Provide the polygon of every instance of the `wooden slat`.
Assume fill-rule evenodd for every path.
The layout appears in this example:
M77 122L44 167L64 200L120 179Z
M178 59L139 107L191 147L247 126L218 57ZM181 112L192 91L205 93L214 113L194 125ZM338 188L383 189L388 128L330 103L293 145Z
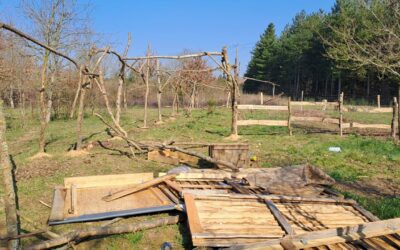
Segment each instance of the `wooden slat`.
M350 227L344 227L319 231L298 235L289 237L291 242L297 249L301 249L321 246L354 241L362 239L366 239L379 236L392 234L400 232L400 218L382 221L372 222ZM245 249L274 249L280 245L281 239L251 244L239 246L234 246L229 249L236 249L234 250Z
M266 199L264 200L268 207L271 211L275 218L285 231L288 235L294 235L295 233L291 226L284 216L283 216L279 210L271 200L268 200Z
M194 196L190 194L184 194L184 199L185 203L186 211L188 218L189 223L190 231L192 235L202 233L203 230L200 221L199 216L195 202Z
M269 110L282 111L286 111L288 110L288 106L284 106L266 105L238 105L238 109L241 110Z
M118 191L112 194L108 195L104 197L103 198L104 201L111 201L125 196L142 190L156 185L165 181L165 180L169 180L175 177L177 175L166 175L161 177L145 182L134 187Z
M153 173L149 172L149 173L122 174L114 175L102 175L92 176L70 177L64 179L64 187L69 188L73 184L75 184L77 188L84 188L95 187L102 186L100 187L110 186L114 186L134 184L139 184L153 179Z
M291 121L300 121L317 122L321 122L323 121L323 117L306 117L296 116L292 116L291 119Z
M286 120L238 120L237 123L238 126L245 126L254 125L271 126L288 126L288 121Z

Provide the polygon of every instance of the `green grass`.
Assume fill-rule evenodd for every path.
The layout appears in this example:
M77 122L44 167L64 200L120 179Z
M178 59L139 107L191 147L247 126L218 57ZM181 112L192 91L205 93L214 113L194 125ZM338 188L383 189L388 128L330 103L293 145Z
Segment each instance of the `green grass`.
M116 151L96 147L90 151L90 155L79 157L69 157L65 152L76 140L76 121L67 119L54 120L50 122L46 135L47 151L54 157L37 160L30 159L37 151L38 125L36 110L29 114L23 123L21 119L21 112L17 110L6 110L7 118L7 139L11 154L17 166L18 189L21 213L42 224L46 223L49 212L38 200L51 203L53 186L62 184L65 177L74 176L109 174L119 174L137 172L157 172L166 171L171 167L147 161L140 157L136 160L130 159ZM345 184L357 182L361 185L383 181L400 188L400 148L388 138L377 138L364 136L348 135L341 138L335 133L315 133L295 125L293 135L288 137L287 128L276 127L250 126L239 128L240 141L249 143L251 155L257 155L257 164L261 167L274 167L308 163L321 168L338 181ZM181 114L173 120L167 120L171 109L164 109L166 124L155 126L157 111L151 108L149 116L149 129L139 129L142 125L143 109L135 107L123 112L121 120L122 126L129 132L129 136L139 140L213 142L222 142L230 133L230 113L228 109L218 108L211 110L194 110L190 116ZM164 241L172 242L176 249L182 249L191 245L187 229L176 226L168 226L140 233L112 236L83 243L85 248L111 249L158 249ZM382 219L400 216L400 202L398 196L386 194L385 186L381 186L381 193L370 195L363 190L349 189L343 190L346 196L355 199L363 206ZM85 117L83 129L86 143L109 138L105 132L105 126L98 118L87 113ZM371 122L390 123L390 117L385 114L352 113L351 118L361 122ZM245 119L285 119L287 115L282 112L257 112L241 113ZM55 226L54 231L62 232L74 228L87 226L87 224ZM123 142L113 141L113 148L123 151L128 151ZM341 154L327 151L330 146L342 147ZM4 212L0 208L0 229L3 224ZM28 224L22 220L22 227L29 228ZM132 218L133 222L144 218ZM23 240L26 245L30 240ZM180 231L187 232L182 235Z

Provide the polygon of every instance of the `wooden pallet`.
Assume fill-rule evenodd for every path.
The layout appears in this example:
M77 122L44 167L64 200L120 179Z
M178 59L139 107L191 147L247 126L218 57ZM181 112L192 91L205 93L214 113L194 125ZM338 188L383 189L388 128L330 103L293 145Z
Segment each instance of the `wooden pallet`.
M189 225L192 236L192 241L195 246L202 246L225 247L234 245L282 238L286 235L294 235L306 232L339 227L352 226L372 221L376 219L358 207L354 201L348 200L339 200L327 198L308 198L265 195L217 194L201 194L194 192L185 192L184 198L189 221Z

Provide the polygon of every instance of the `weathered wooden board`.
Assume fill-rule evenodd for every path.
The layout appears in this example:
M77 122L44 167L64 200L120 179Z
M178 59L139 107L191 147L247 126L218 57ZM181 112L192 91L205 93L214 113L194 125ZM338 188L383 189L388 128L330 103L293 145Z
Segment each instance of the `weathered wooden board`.
M241 110L267 110L284 111L288 111L288 106L284 106L266 105L238 105L238 109Z
M272 240L263 242L231 247L230 250L240 250L244 249L249 250L264 249L262 250L275 249L285 249L284 246L289 246L294 249L376 249L400 249L400 237L395 234L400 232L400 218L381 221L365 223L349 227L343 227L306 233L277 240Z
M102 200L103 197L110 194L123 189L132 188L142 183L153 179L153 173L143 173L139 174L105 176L90 176L86 179L86 177L68 178L65 181L64 187L58 187L55 189L52 209L49 220L49 224L60 224L74 221L80 218L85 221L108 218L112 218L116 213L120 212L129 213L130 210L136 214L138 209L173 206L176 204L169 198L157 187L151 187L130 195L109 202ZM123 180L118 184L118 176Z
M189 225L192 235L192 241L195 246L205 246L224 247L234 245L281 238L286 235L288 230L281 227L282 223L276 219L288 221L287 227L291 228L293 234L299 234L310 231L316 231L331 228L352 226L370 221L358 211L352 207L352 202L340 201L335 202L331 199L322 199L318 198L302 199L293 197L258 195L216 194L210 193L206 195L194 191L192 192L184 192L185 203L189 221ZM274 214L266 204L269 200L277 208ZM276 212L282 215L284 218L277 218Z
M184 196L186 209L189 221L189 225L192 237L193 244L196 246L228 246L235 242L244 242L260 240L279 238L283 236L285 233L269 210L266 204L255 199L246 202L240 201L233 201L229 199L213 200L202 199L192 194L186 193Z
M209 153L210 157L215 158L213 159L221 160L233 163L235 165L239 168L244 168L248 166L248 157L249 145L247 144L220 144L216 145L210 145L209 148Z
M145 182L153 179L153 173L149 172L147 173L121 174L115 175L107 175L93 176L73 177L69 177L64 179L64 187L69 188L73 183L79 188L83 188L103 186L116 186L122 185L137 184Z
M286 120L238 120L237 123L238 126L245 126L254 125L271 126L288 126L288 121Z

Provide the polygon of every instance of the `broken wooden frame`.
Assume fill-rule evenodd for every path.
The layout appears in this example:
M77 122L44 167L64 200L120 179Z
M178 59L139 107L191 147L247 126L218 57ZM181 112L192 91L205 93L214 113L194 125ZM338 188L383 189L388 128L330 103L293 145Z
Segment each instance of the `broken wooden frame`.
M323 249L359 249L359 247L363 249L400 249L400 240L397 234L400 233L400 218L388 220L364 223L353 226L342 227L301 234L293 236L287 236L280 239L261 242L260 243L246 244L229 247L230 250L252 250L261 249L265 250L274 249L280 249L284 250L289 249L310 249L314 248Z
M373 221L377 219L359 209L355 201L326 198L308 198L273 195L215 194L209 192L185 191L184 196L185 202L193 244L199 246L227 247L236 245L282 238L286 235L296 235L311 231L317 231L330 228L352 226Z

